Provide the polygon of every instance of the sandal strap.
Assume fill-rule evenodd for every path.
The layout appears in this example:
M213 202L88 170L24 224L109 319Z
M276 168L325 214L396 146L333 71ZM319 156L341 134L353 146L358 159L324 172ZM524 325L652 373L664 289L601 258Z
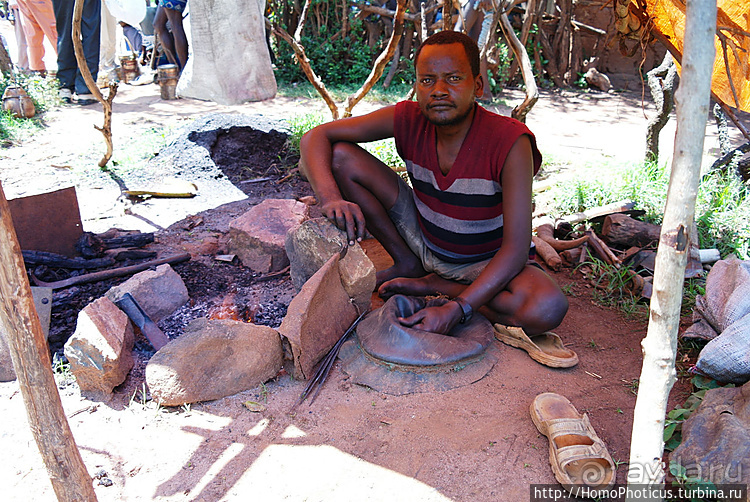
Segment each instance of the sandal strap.
M546 420L544 423L547 429L547 437L552 440L560 436L569 435L577 435L584 436L596 441L598 437L591 426L587 415L584 414L581 418L563 418Z
M600 442L596 442L591 445L574 445L561 448L556 451L556 457L559 466L564 470L570 463L583 460L588 461L599 459L604 460L612 468L612 463L609 455L604 445Z

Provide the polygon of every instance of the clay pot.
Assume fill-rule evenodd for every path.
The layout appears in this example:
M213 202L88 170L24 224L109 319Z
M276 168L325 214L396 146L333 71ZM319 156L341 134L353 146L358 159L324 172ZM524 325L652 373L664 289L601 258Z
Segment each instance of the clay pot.
M3 106L3 110L10 113L17 118L32 118L35 114L35 107L33 102L24 89L18 86L8 86L5 91L2 98Z

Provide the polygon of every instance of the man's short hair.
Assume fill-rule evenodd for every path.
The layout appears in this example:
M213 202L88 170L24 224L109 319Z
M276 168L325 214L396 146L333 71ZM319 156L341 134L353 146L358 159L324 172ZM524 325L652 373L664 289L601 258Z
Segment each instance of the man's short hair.
M427 38L420 46L417 50L415 55L414 62L415 70L422 48L428 45L448 45L457 43L463 45L467 57L470 64L473 78L480 74L480 65L479 50L477 44L467 35L461 32L447 30L438 32Z

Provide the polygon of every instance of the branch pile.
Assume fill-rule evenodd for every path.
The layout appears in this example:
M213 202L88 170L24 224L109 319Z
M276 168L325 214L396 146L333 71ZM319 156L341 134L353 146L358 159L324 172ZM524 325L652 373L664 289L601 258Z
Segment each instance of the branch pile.
M661 232L660 226L633 218L626 213L637 215L639 211L633 211L634 203L623 201L554 220L550 218L542 218L535 221L535 233L532 237L538 255L551 270L558 271L565 267L579 270L598 287L602 281L602 277L594 277L601 268L590 266L597 260L607 265L608 269L621 271L627 282L626 286L636 295L650 298L656 251ZM686 278L703 276L703 264L719 260L718 250L699 250L697 243L691 243ZM601 228L598 233L594 227Z

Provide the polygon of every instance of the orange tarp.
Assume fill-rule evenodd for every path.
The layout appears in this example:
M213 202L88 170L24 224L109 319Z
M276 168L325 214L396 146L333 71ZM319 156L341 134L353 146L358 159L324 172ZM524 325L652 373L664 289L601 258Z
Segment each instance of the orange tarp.
M711 90L714 96L728 105L750 113L750 66L747 61L750 53L750 0L717 0L717 31L724 39L724 46L719 35L715 37L716 56L714 65ZM661 35L660 39L664 42L679 62L683 52L685 25L685 0L645 0L648 17L654 22L654 29ZM727 66L731 75L731 85L727 72ZM732 91L733 84L736 96Z

